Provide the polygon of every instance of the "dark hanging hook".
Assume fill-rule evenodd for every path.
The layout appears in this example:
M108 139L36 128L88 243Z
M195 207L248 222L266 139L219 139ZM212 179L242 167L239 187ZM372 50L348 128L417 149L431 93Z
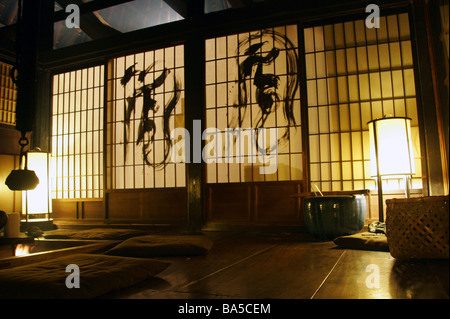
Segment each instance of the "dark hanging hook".
M25 158L25 169L26 171L28 166L27 159L27 154L24 150L24 149L29 143L29 142L25 135L25 132L21 132L21 137L18 142L21 148L20 149L19 168L23 167L22 166L22 160L24 156Z
M20 191L21 190L33 190L39 183L39 179L36 174L34 170L28 170L28 166L27 153L24 149L29 143L24 131L21 132L21 137L19 140L19 144L21 147L19 161L19 169L11 171L5 182L6 185L12 190ZM25 161L24 168L22 170L22 161Z
M22 0L18 0L18 8L16 28L16 63L10 71L10 76L12 80L18 87L18 94L16 110L16 129L21 132L21 137L19 140L20 149L19 168L12 171L6 179L5 184L12 190L32 190L39 184L39 180L36 174L33 170L28 170L27 152L25 148L29 143L25 133L32 130L35 112L36 96L35 88L36 82L35 76L36 68L36 57L33 52L27 52L30 51L23 46L22 39L31 40L33 35L29 35L22 22L23 14L23 7ZM28 14L34 13L31 4L37 5L33 0L28 0ZM24 160L24 168L21 167ZM25 33L26 37L22 37Z

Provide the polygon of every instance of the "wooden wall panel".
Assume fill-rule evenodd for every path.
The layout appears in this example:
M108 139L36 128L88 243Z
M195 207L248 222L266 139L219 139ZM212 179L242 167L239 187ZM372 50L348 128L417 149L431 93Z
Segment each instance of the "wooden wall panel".
M92 221L103 221L105 218L105 213L104 204L103 200L94 200L86 199L88 200L65 199L53 199L52 206L53 215L53 219L57 221L61 220L68 221L75 221L79 220Z
M229 184L210 184L207 188L207 201L208 199L206 217L207 221L230 223L247 224L251 223L251 185L244 183L233 183Z
M112 192L106 194L107 208L107 218L113 220L137 220L142 219L142 209L143 209L141 193L135 192Z
M52 211L53 211L52 215L54 220L77 220L79 216L78 209L78 201L74 200L55 200L55 198L52 202Z
M104 203L103 200L99 201L100 200L90 200L92 201L88 201L82 202L82 218L86 220L103 220L105 215Z
M142 194L143 211L142 211L144 219L164 222L175 223L185 222L187 214L187 198L185 189L180 190L176 189L158 189L150 192L146 192Z
M238 183L206 184L206 191L208 195L206 201L205 223L206 228L235 225L250 226L284 226L288 227L297 226L303 226L303 218L300 203L300 198L295 194L300 194L301 190L301 182L291 181L287 182Z
M121 191L111 191L106 193L105 201L101 200L76 200L66 199L62 200L58 199L53 201L53 217L56 223L63 222L101 223L149 224L156 224L185 225L187 222L187 197L185 188L181 189L170 188L170 189L137 190Z
M187 197L185 188L165 188L163 189L123 191L112 191L107 193L106 202L107 200L107 216L108 222L115 223L122 222L137 223L166 224L181 225L187 223Z
M303 221L303 216L301 216L301 212L300 201L298 197L294 197L291 195L300 193L300 184L286 184L278 185L270 183L272 184L259 184L255 185L255 210L256 220L260 223L266 223L276 225L300 225Z

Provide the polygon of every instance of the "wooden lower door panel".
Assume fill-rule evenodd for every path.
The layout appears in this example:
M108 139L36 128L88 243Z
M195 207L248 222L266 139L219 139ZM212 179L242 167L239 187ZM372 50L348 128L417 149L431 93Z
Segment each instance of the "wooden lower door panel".
M52 204L52 218L56 221L83 221L101 222L105 219L105 214L104 203L102 199L53 199Z
M58 220L75 220L79 219L80 216L79 211L79 206L78 201L74 200L69 200L53 199L52 202L52 211L53 211L52 215L53 219Z
M182 225L187 223L187 197L185 188L179 189L171 189L161 189L122 191L112 191L107 193L107 217L108 221L114 223L118 222L137 223L166 224Z
M220 223L243 224L250 224L252 219L251 194L251 186L247 184L216 184L212 185L208 185L207 192L207 221L219 222Z
M284 225L288 226L295 225L300 225L300 221L304 221L301 215L300 217L301 209L298 197L291 196L300 193L300 184L283 184L279 185L271 183L267 185L263 184L256 184L254 187L254 196L255 208L254 206L255 219L260 223L266 223L270 225Z
M86 201L82 203L82 210L83 214L82 216L84 220L100 220L104 219L105 213L104 204L103 200L99 201Z
M248 183L206 184L205 221L207 227L240 225L245 226L303 226L304 224L299 196L294 196L301 193L301 182L265 182L263 183Z

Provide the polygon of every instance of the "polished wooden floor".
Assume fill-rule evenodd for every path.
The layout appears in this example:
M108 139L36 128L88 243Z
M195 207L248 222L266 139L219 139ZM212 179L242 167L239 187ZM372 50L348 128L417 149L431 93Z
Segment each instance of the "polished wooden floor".
M449 299L449 271L448 260L430 260L398 261L387 252L340 249L331 241L319 241L306 234L207 232L204 234L213 240L214 246L206 255L189 258L173 257L157 259L170 261L171 265L157 276L127 289L104 296L105 298L162 299L266 299L438 299Z

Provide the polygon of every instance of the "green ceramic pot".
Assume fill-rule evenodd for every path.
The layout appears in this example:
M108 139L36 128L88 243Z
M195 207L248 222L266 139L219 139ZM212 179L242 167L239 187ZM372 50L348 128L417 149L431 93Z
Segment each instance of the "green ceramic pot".
M335 196L305 197L303 200L303 208L305 223L309 232L323 239L333 239L340 236L353 234L358 232L363 228L367 212L367 207L366 200L364 195L339 195Z

